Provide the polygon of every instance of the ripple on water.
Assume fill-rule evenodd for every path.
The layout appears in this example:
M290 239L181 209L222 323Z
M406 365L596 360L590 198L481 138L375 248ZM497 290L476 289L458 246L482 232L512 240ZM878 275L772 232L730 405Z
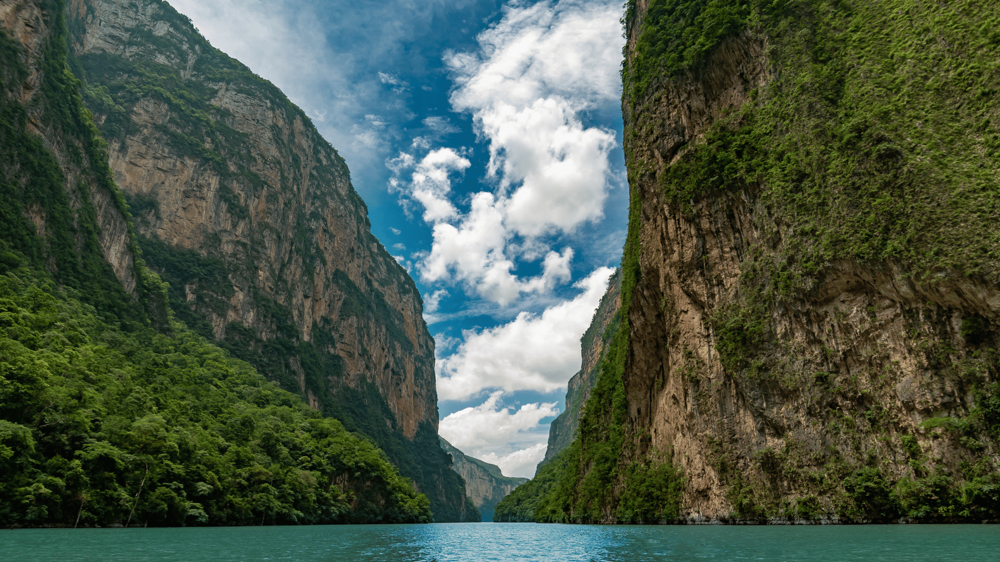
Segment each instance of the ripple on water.
M472 524L156 529L0 530L0 558L3 562L148 561L222 562L277 561L323 562L346 560L421 562L485 561L490 562L537 561L595 562L694 561L801 561L840 562L863 561L898 562L920 561L957 562L1000 560L1000 527L967 525L945 526L697 527L617 527L488 523Z

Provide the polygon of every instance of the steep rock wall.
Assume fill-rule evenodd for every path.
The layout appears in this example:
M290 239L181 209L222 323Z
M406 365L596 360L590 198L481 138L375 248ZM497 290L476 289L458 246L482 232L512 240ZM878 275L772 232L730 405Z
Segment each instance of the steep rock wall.
M146 262L171 284L171 298L179 319L213 339L287 389L303 394L312 406L371 436L430 499L438 520L461 520L465 504L460 481L448 469L446 456L437 445L437 400L433 367L434 343L422 319L422 301L411 279L370 232L366 206L354 190L345 161L317 132L306 115L270 84L209 45L185 18L161 0L73 0L68 7L76 71L85 81L86 100L110 146L111 168L130 201Z
M609 523L819 521L979 521L1000 519L1000 356L997 323L1000 271L995 194L1000 187L1000 112L989 96L1000 87L995 51L1000 37L980 22L1000 15L972 4L824 0L726 3L703 0L632 0L626 4L627 49L622 75L626 158L631 189L629 227L622 264L621 319L580 422L579 438L497 507L504 520Z
M135 261L135 246L125 204L108 171L107 155L89 118L84 112L75 81L66 69L64 22L58 10L37 1L22 0L0 3L0 25L12 45L4 49L6 75L3 85L4 162L5 202L14 214L4 217L6 234L24 235L22 239L11 238L16 250L34 258L63 284L80 291L83 299L123 320L137 320L166 325L165 299L156 280L144 278ZM28 221L32 227L30 233L20 224ZM118 298L123 290L127 298Z
M876 520L901 515L929 519L990 517L991 501L961 503L959 486L976 487L996 473L998 454L987 413L991 386L997 377L997 334L992 327L1000 312L1000 288L995 274L970 273L901 259L870 259L847 247L827 251L821 264L808 262L823 241L802 218L801 211L777 199L766 168L718 179L702 176L698 192L678 187L694 167L716 164L705 152L733 150L718 131L740 131L769 104L792 104L784 97L802 71L782 65L802 60L788 53L800 46L785 38L774 51L765 29L746 30L722 40L698 66L651 80L651 86L623 103L632 194L642 211L636 229L641 246L638 277L629 312L630 342L622 378L635 448L622 454L626 465L648 454L667 455L685 474L679 514L691 521L782 518ZM871 156L859 153L857 167L892 177L874 193L889 194L901 183L911 190L905 199L938 197L934 179L911 174L903 161L923 162L897 146L886 160L872 163L888 151L890 132L873 133ZM841 211L840 203L851 196L845 218L876 202L873 193L845 194L846 185L814 197L830 197L828 216ZM633 3L627 57L635 63L637 43L650 2ZM823 32L801 16L792 17L801 37ZM964 221L983 221L983 206L956 214ZM877 501L861 493L863 478L879 489ZM888 232L909 215L883 216ZM987 148L979 165L998 169ZM867 18L886 16L876 7ZM840 236L845 247L856 233ZM798 126L792 113L787 131ZM970 14L951 14L959 22ZM957 505L972 505L963 515Z

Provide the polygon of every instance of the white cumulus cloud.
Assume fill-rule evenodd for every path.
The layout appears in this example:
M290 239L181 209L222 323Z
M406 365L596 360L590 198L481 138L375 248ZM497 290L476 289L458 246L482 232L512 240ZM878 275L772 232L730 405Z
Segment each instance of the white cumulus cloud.
M437 385L439 397L444 400L466 400L487 389L500 389L510 392L522 390L549 392L564 387L569 377L580 368L580 339L592 320L593 314L606 290L613 269L603 267L575 285L583 291L579 296L546 309L540 316L523 311L510 323L493 328L465 331L463 342L454 353L438 360L438 376Z
M541 442L527 448L517 450L501 456L493 452L480 456L480 460L497 465L505 476L533 478L537 466L544 458L548 443Z
M471 162L450 147L431 150L428 138L414 139L413 154L403 153L386 163L395 173L389 188L401 194L404 205L421 204L425 223L432 225L432 248L418 257L417 268L424 283L463 283L470 293L505 307L527 294L544 295L571 279L570 266L574 253L570 247L555 251L544 237L574 232L584 222L601 220L613 176L608 155L616 145L615 133L600 127L587 127L581 117L584 112L614 100L619 96L618 64L621 53L620 3L565 0L559 2L543 1L527 7L516 4L506 7L501 21L478 36L478 52L450 54L445 58L457 87L450 98L454 110L471 114L479 136L489 144L490 160L486 172L496 189L469 195L467 211L461 211L451 192L452 177L465 172ZM541 261L542 272L528 279L518 274L518 261ZM428 120L427 125L433 129L439 124Z
M619 98L620 89L619 67L623 42L621 24L621 1L604 1L563 0L558 2L542 1L527 7L509 6L499 24L479 34L480 53L453 53L447 61L457 74L456 80L461 87L452 95L455 106L473 109L486 107L496 102L522 106L529 105L538 99L553 95L571 99L581 106Z
M557 231L571 231L581 224L602 218L611 174L609 153L616 145L614 133L599 127L585 127L578 114L618 98L620 90L618 72L621 42L620 3L565 0L556 3L543 1L528 7L509 7L500 23L479 35L480 52L452 54L447 60L458 85L451 99L454 109L472 113L480 133L490 142L489 174L499 179L507 227L526 237Z

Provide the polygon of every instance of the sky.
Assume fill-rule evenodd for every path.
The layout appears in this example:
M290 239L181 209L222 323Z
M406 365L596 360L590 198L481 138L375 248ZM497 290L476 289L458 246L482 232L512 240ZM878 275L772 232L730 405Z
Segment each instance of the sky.
M622 143L619 70L622 54L622 0L169 0L213 44L286 92L348 162L354 187L368 204L373 233L414 278L423 297L426 323L436 342L436 369L441 435L468 455L499 465L505 475L531 477L544 454L550 422L563 410L567 382L581 367L580 341L620 259L626 231L628 198Z

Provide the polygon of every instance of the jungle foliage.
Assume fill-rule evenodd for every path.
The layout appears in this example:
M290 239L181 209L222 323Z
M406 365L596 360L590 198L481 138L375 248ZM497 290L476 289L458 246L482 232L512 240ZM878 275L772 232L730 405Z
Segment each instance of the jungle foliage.
M129 333L101 320L94 309L24 266L0 275L0 507L0 525L107 525L113 523L170 526L193 525L400 522L422 522L431 520L428 498L416 492L374 444L308 408L300 398L269 383L248 365L175 323L169 336L146 327Z
M637 120L628 134L635 135L644 127L643 108L656 95L655 85L682 75L697 77L717 46L734 38L766 42L771 74L766 85L753 92L748 102L713 125L702 140L682 149L679 162L655 173L666 200L682 207L719 191L759 190L763 201L801 243L796 252L802 274L815 274L820 264L839 259L853 259L868 263L903 262L919 278L946 270L996 279L1000 272L1000 234L991 226L1000 213L1000 182L994 172L1000 152L1000 111L991 100L1000 89L1000 64L996 58L998 17L973 0L938 4L904 0L865 2L846 0L747 0L733 3L716 0L652 0L632 57L623 67L626 103ZM629 169L635 172L652 168L630 156Z

